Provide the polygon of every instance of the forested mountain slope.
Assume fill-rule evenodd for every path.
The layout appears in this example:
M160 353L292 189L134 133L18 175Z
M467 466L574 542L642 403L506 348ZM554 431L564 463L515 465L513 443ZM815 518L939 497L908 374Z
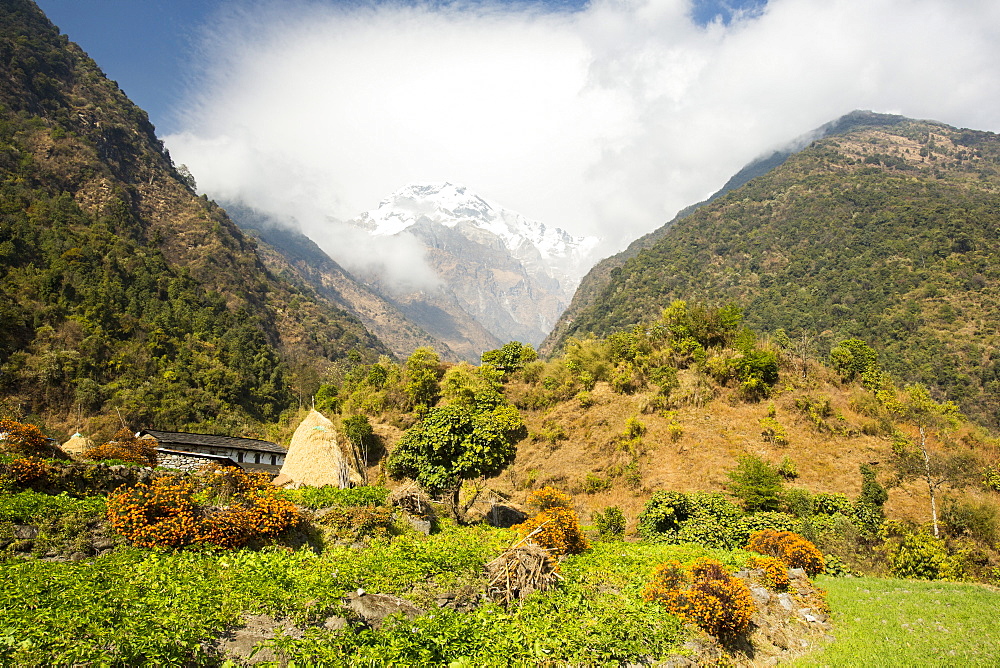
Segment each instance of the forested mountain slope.
M780 166L791 156L805 148L815 140L867 126L892 126L909 120L902 116L874 113L870 111L856 110L791 141L787 145L751 162L734 175L717 191L705 200L684 208L670 221L653 231L633 241L625 250L603 259L593 266L582 280L572 299L570 306L564 311L559 320L539 349L542 354L550 354L554 347L561 344L580 312L592 304L610 280L614 269L619 268L642 251L651 247L667 235L674 224L688 216L704 205L713 202L750 181Z
M922 381L960 403L966 413L995 426L1000 423L1000 310L1000 238L1000 138L992 133L957 129L938 123L901 119L893 124L875 123L818 140L776 168L677 222L660 240L610 272L608 283L578 310L553 347L586 332L605 333L653 318L672 299L683 298L715 303L735 301L745 306L747 324L769 332L784 328L791 337L814 347L852 336L866 340L881 352L883 364L902 378Z
M148 120L79 48L62 37L34 4L26 0L4 0L0 5L0 318L0 390L5 412L41 415L54 424L80 423L85 416L118 410L135 425L252 430L310 395L333 363L354 351L369 358L387 350L358 321L330 303L308 295L268 272L255 251L255 241L244 236L219 207L195 195L176 171Z

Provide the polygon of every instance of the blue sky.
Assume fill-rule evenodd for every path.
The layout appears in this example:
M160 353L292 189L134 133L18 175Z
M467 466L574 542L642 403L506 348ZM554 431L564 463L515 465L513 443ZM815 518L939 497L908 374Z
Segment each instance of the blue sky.
M202 30L219 10L227 6L252 4L236 0L35 0L49 19L91 56L149 116L162 134L177 131L172 110L180 103L190 79L189 69L192 65L191 51L197 48ZM701 24L717 19L728 21L734 8L762 6L767 0L694 0L692 17ZM534 3L524 2L518 5L540 5L551 11L577 12L587 4L581 0L551 0ZM346 4L340 1L325 4Z
M168 110L183 95L190 50L196 42L199 27L216 9L221 0L35 0L49 19L91 56L111 79L116 80L129 97L150 114L151 119L161 132L172 131L167 122Z

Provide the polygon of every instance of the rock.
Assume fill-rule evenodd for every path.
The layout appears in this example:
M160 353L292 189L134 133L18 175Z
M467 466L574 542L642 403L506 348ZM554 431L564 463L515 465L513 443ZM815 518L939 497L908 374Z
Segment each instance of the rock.
M380 628L385 617L395 614L401 614L411 619L425 612L404 599L390 595L378 594L362 594L352 593L344 597L345 607L354 612L372 628L376 630Z
M32 525L13 525L14 539L20 540L33 539L37 537L38 533L38 528Z
M429 535L431 532L431 521L426 519L419 518L408 515L404 515L406 521L416 531L425 535Z
M239 659L241 664L252 657L253 663L272 662L282 661L285 657L278 656L271 648L262 648L254 654L255 647L262 642L273 639L279 629L287 636L300 639L303 635L302 631L288 620L279 621L267 615L253 615L246 618L244 626L232 629L216 641L216 645L224 656Z
M794 603L792 598L790 594L786 593L782 593L777 596L778 604L783 608L790 613L794 608Z
M805 570L801 568L788 568L788 574L790 579L808 579L808 576Z
M528 515L522 510L511 505L501 504L492 505L490 510L485 513L484 518L491 526L502 528L508 528L521 523L528 519Z
M755 604L758 609L762 608L767 605L771 597L771 595L766 588L758 585L751 585L750 589L754 599Z
M347 620L345 618L338 616L331 616L326 619L323 624L323 628L333 631L338 631L347 628L348 624Z

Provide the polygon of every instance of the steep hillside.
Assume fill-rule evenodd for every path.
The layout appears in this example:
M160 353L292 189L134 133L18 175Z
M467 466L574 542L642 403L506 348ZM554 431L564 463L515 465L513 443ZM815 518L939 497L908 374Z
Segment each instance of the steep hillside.
M242 230L255 238L258 243L258 254L270 271L308 292L318 294L354 315L398 357L404 359L417 348L427 346L435 348L447 361L458 361L459 357L441 340L431 335L412 322L397 306L363 284L331 258L314 242L302 233L281 225L261 214L239 205L226 205L226 211Z
M858 110L850 113L794 140L784 147L751 162L734 175L717 191L705 200L684 208L669 222L634 241L626 249L595 264L583 278L568 307L540 347L541 354L549 354L562 342L580 313L589 307L606 287L611 279L613 271L644 250L650 248L667 235L674 224L685 218L704 205L713 202L730 192L782 165L790 157L816 140L866 126L893 126L907 121L904 117Z
M423 395L438 407L448 404L471 407L497 401L498 393L519 410L526 429L512 464L498 476L473 485L496 493L486 495L487 505L502 498L522 505L531 491L550 485L575 495L576 507L586 515L615 504L633 519L655 491L730 491L729 473L748 457L768 463L789 491L778 504L792 513L801 499L818 494L842 494L855 500L862 491L862 464L889 489L884 509L889 517L923 524L933 518L924 466L929 461L941 519L952 502L985 504L984 516L995 517L996 481L987 489L985 474L1000 465L1000 442L985 429L952 414L950 405L932 401L922 388L905 388L894 382L875 361L866 358L864 375L830 367L794 348L744 328L739 309L729 305L718 309L677 301L648 327L570 342L564 353L547 361L502 356L504 372L490 365L427 366L432 357L402 366L384 363L355 369L327 406L344 416L367 414L380 441L372 452L388 451L390 466L396 450L432 404L415 411L411 395L420 368L438 371L424 376ZM370 478L387 470L373 457Z
M76 45L70 43L28 0L6 0L0 4L0 54L5 74L0 80L0 319L0 386L5 412L42 414L55 424L80 423L86 416L118 410L135 425L251 430L311 395L333 363L353 352L367 358L387 350L355 319L325 300L312 298L268 272L255 251L255 241L244 236L219 207L195 195L177 173L148 120Z
M610 272L610 280L565 328L556 346L581 333L610 331L647 320L677 297L715 302L736 301L745 306L747 323L770 332L782 328L805 344L829 349L829 343L852 336L862 338L881 351L888 367L905 379L922 381L960 403L966 413L992 425L1000 424L1000 358L997 309L1000 304L999 240L995 232L1000 222L1000 138L991 133L956 129L942 124L904 119L891 124L877 123L818 140L773 170L677 222L659 241Z

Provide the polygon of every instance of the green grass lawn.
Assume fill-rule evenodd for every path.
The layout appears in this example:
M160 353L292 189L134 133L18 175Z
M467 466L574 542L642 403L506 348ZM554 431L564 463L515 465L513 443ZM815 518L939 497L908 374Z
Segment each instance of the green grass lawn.
M836 640L819 652L795 663L801 666L1000 666L1000 592L983 586L962 583L880 579L867 577L855 578L819 577L818 584L827 590L835 626L833 633Z

